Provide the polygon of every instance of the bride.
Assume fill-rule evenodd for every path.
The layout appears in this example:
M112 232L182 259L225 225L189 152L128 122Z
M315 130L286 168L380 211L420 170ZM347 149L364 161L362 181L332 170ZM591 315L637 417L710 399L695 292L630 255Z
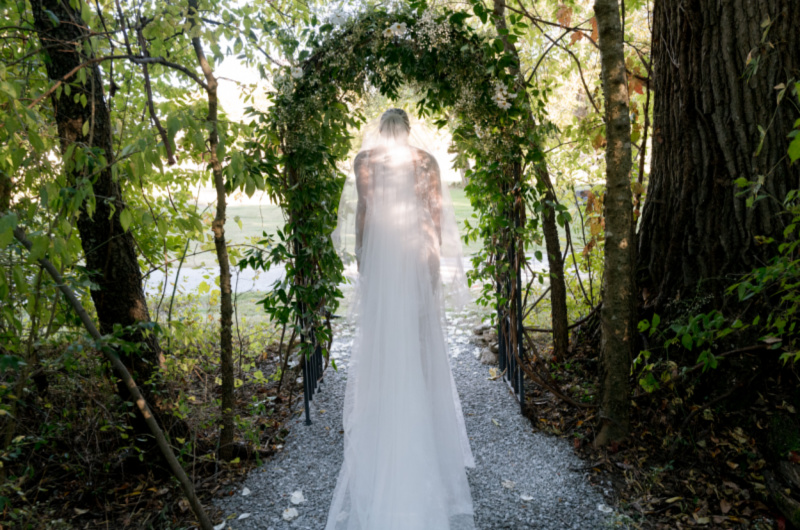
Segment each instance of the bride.
M358 196L355 225L355 251L359 272L357 291L358 333L350 361L344 409L344 459L327 519L326 530L403 530L474 529L472 501L465 468L475 466L450 368L443 328L443 304L442 285L454 269L462 270L460 260L445 266L440 258L449 227L456 228L451 210L445 209L439 169L434 156L409 144L410 120L402 109L390 109L382 115L376 140L363 146L354 163Z

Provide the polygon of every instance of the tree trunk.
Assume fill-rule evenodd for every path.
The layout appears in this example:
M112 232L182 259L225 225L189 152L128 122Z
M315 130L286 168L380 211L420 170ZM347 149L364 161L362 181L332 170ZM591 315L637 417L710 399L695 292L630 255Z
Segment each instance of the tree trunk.
M567 307L566 298L566 287L564 273L564 262L560 247L560 243L556 218L555 205L557 200L546 164L542 161L536 169L537 176L544 184L546 188L544 199L547 204L544 210L543 220L542 224L550 274L549 279L551 290L550 294L551 302L551 313L554 347L553 353L560 360L564 360L567 354L569 342Z
M788 190L800 186L800 163L792 167L786 154L788 143L786 136L799 116L788 92L778 105L776 86L800 77L800 3L794 0L754 0L750 1L714 0L655 0L653 25L654 105L652 168L639 237L638 267L646 305L660 312L670 301L712 294L719 308L724 288L738 274L750 270L776 251L774 245L760 245L755 236L770 236L780 240L787 218L781 216L781 203ZM763 177L760 192L773 196L756 202L753 208L747 208L748 195L733 182L742 177L755 184ZM762 137L759 126L765 131L761 152L756 156Z
M634 285L633 280L633 261L634 240L632 198L630 177L631 165L631 131L623 40L618 0L595 0L594 8L598 29L606 114L606 193L604 203L605 226L604 283L603 305L601 310L602 326L601 366L602 370L600 413L602 427L595 441L598 446L620 441L628 434L630 393L629 386L630 363L633 356Z
M67 81L73 83L69 95L65 90L55 91L51 97L60 140L65 172L73 186L81 186L84 179L91 179L95 200L94 211L84 202L77 223L87 269L97 287L91 291L102 334L110 334L116 324L124 327L151 322L142 286L142 279L132 234L122 229L120 217L125 208L120 188L111 169L114 158L110 117L104 98L100 69L93 63L82 67L86 81L83 85L76 83L77 73ZM62 80L91 58L81 52L90 35L78 12L69 7L69 3L56 0L31 0L36 30L43 47L44 60L49 78L54 81ZM159 417L158 377L162 356L157 339L153 334L145 335L140 329L125 332L122 338L139 346L139 350L123 356L122 361L127 369L140 384L141 391L155 413ZM75 153L80 150L90 161L77 167ZM121 382L118 387L124 399L131 400L127 387ZM134 427L143 434L150 432L141 420ZM50 11L60 21L56 26L46 11ZM85 96L85 107L79 100ZM69 158L70 148L74 150Z
M217 80L206 57L199 37L193 37L192 42L195 53L206 80L207 86L209 137L209 160L212 170L217 199L216 215L212 225L215 246L220 270L221 312L220 343L222 391L221 401L222 429L220 435L219 456L224 460L232 460L234 453L234 412L235 402L234 389L235 385L232 352L232 318L233 312L230 264L225 236L226 202L226 192L222 165L218 156L219 139L217 123L218 113ZM195 16L198 9L196 0L189 0L189 14L193 27L197 22Z
M546 246L550 275L549 279L551 288L551 312L554 346L554 353L560 360L566 356L569 342L566 296L566 287L564 273L564 264L561 252L557 224L555 206L557 198L546 164L543 160L535 169L537 179L544 185L545 191L544 202L543 229ZM519 56L515 45L507 39L507 30L505 18L505 0L494 0L494 20L497 31L503 41L505 49L515 57L517 66L519 63ZM518 83L525 92L520 95L527 99L527 87L524 77L518 67L512 67L512 72L517 78ZM533 114L529 112L528 116L529 124L532 128L536 126ZM534 144L533 148L541 151L541 146Z

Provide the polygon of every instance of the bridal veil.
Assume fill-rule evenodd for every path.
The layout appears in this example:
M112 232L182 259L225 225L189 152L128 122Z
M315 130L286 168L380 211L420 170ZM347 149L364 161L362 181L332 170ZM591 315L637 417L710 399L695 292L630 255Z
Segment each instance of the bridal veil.
M444 191L435 157L408 143L409 122L405 112L393 108L383 114L378 136L366 140L355 161L364 227L360 241L344 236L345 231L337 229L338 242L361 262L356 283L356 314L358 329L349 364L344 410L344 458L327 520L327 530L449 530L474 529L472 500L464 466L475 466L450 368L443 326L443 285L455 285L464 277L452 208L442 207ZM358 205L347 205L347 196L340 207L358 214ZM460 288L450 289L463 298L466 287L462 280ZM350 215L343 222L355 225L358 215Z

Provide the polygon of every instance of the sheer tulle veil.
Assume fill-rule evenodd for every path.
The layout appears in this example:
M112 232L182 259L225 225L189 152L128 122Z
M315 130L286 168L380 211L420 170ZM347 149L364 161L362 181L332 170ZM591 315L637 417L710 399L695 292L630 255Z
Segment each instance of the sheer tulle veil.
M460 249L452 208L443 198L447 186L440 183L438 164L429 153L413 146L409 134L410 120L404 111L392 108L384 114L376 129L369 129L353 167L358 176L349 197L340 204L340 224L335 238L349 271L357 275L355 292L357 333L347 370L347 385L344 407L344 457L328 516L326 530L474 530L473 506L465 469L474 465L458 396L452 376L443 328L443 284L461 301L468 295L463 277ZM357 249L356 222L361 215L361 246Z
M472 300L466 278L461 241L450 194L447 183L442 182L442 218L440 254L440 271L442 283L442 294L448 307L455 309L462 308ZM347 177L339 203L337 227L331 237L337 252L345 265L345 275L353 285L357 282L358 274L355 243L356 209L358 200L353 163L352 159L347 168ZM396 142L396 138L404 136L403 130L396 130L397 123L388 123L387 134L381 135L380 116L368 122L362 129L361 147L357 153L362 153L388 143ZM402 121L408 120L407 145L424 151L436 158L430 147L436 144L437 138L433 129L425 123L407 115ZM349 291L347 302L352 302L356 291ZM437 159L440 169L446 161ZM354 307L351 303L346 306Z

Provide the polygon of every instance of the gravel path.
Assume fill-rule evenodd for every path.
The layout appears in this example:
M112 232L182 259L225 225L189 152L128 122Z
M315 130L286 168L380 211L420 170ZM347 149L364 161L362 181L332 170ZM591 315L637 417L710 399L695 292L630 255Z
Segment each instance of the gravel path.
M614 526L600 492L589 484L585 474L575 470L584 466L564 440L533 431L528 420L521 415L517 403L502 380L489 381L489 368L476 360L477 346L471 343L472 329L479 322L473 312L448 316L448 333L453 373L462 403L468 433L477 467L468 471L475 510L476 527L483 530L508 529L600 529ZM343 326L337 334L332 353L340 367L338 372L328 371L323 385L312 406L312 426L304 425L299 402L298 413L289 423L290 433L282 450L261 468L253 471L235 495L217 501L227 518L227 529L305 529L318 530L324 527L335 483L342 461L343 443L341 414L347 374L347 361L353 338L353 329ZM296 509L295 518L288 522L283 519L287 509ZM302 503L293 504L298 498L298 491L302 492Z

